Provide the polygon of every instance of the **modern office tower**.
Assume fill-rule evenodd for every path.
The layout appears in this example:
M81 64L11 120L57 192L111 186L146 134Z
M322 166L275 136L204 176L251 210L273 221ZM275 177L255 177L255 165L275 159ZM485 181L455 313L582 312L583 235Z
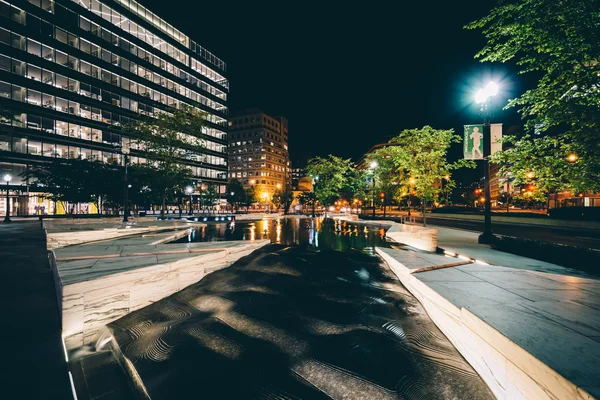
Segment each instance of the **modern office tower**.
M206 146L202 154L188 154L182 163L191 168L200 186L219 185L220 194L224 192L227 178L227 103L228 81L225 77L226 64L158 16L132 0L0 0L0 106L4 117L0 126L0 181L7 173L13 177L9 184L11 214L52 213L54 205L42 200L39 191L32 182L27 182L20 176L31 164L47 162L53 158L78 158L123 163L121 148L129 140L121 135L120 127L127 122L185 105L207 112L206 125L202 133ZM144 162L144 152L131 148L130 163ZM6 207L4 196L0 196L0 214ZM93 205L76 205L85 208L94 213Z
M290 184L290 164L288 148L288 122L286 118L269 116L257 108L250 108L232 114L229 124L229 177L240 181L246 189L253 187L257 201L261 203L269 203L275 190Z

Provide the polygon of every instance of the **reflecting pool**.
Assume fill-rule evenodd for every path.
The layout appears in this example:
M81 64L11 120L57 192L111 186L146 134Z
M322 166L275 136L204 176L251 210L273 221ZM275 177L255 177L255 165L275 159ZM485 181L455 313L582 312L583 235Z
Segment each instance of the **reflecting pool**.
M369 253L373 252L375 246L388 247L385 235L385 229L377 227L337 220L318 218L304 218L292 217L273 220L264 219L260 221L216 224L211 224L191 230L189 235L178 240L177 243L186 242L199 242L229 240L247 240L270 239L273 244L296 245L303 247L310 247L340 251L355 249L364 250Z

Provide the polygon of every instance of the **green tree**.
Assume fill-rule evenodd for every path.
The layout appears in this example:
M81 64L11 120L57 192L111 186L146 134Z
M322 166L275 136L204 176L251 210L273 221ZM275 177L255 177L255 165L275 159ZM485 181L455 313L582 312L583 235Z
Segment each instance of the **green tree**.
M355 200L363 199L369 191L367 180L367 171L354 168L348 172L347 177L346 183L342 187L340 191L340 198L347 201L350 204L354 204Z
M311 176L314 180L313 191L320 202L326 206L333 204L340 196L342 189L348 185L351 176L354 170L354 166L351 160L329 155L327 158L317 157L308 160L306 171L308 176Z
M239 208L239 205L244 203L246 200L247 194L242 184L239 180L235 179L231 179L228 184L227 189L227 193L226 197L229 204L231 204L232 208Z
M302 191L297 197L299 203L303 205L308 207L312 207L312 217L315 217L315 207L317 200L317 195L312 191Z
M203 135L206 114L189 107L184 107L180 109L174 109L169 113L163 112L153 119L141 120L125 125L122 130L131 138L131 147L145 152L148 163L139 167L152 178L149 186L153 191L161 194L161 218L164 218L167 200L168 196L174 196L176 192L181 191L181 186L187 184L192 178L192 171L188 168L181 164L183 160L199 158L205 146Z
M384 217L386 212L386 206L391 204L393 200L400 201L404 196L406 191L403 185L406 180L403 170L398 168L389 151L394 146L389 146L378 150L367 157L367 164L376 164L376 168L369 168L367 173L374 181L375 185L371 187L372 192L371 195L375 202L380 201L384 208Z
M429 126L425 126L420 129L409 129L405 130L390 140L391 146L376 151L373 157L379 157L386 161L377 167L376 173L396 182L403 187L410 187L410 181L415 180L412 186L416 191L416 195L421 199L423 214L423 224L426 225L426 208L427 204L437 199L440 190L439 183L454 169L465 166L473 167L475 163L464 160L460 160L451 164L447 160L447 152L452 142L461 142L461 137L454 134L454 129L445 130L435 129Z
M278 189L274 192L272 200L274 204L275 204L277 208L282 208L285 214L287 215L290 207L294 199L294 195L291 186L287 185L284 188Z
M65 159L55 158L50 163L36 164L32 165L22 176L27 179L44 192L43 197L58 203L83 203L94 202L101 214L104 203L108 201L118 204L123 200L123 186L117 184L123 180L123 169L115 164L105 164L98 161L89 161L81 159Z
M204 209L208 208L213 209L215 204L219 198L218 186L214 184L209 183L202 187L200 191L201 204Z
M244 201L244 205L249 208L252 204L258 202L257 197L256 190L255 186L252 186L246 190L246 196Z
M509 101L507 107L516 107L527 122L528 134L519 138L511 137L505 140L512 142L513 147L499 154L496 159L517 174L516 184L524 181L521 177L532 170L536 173L537 183L548 191L571 189L578 191L600 191L600 88L598 84L600 45L600 3L596 0L509 0L496 7L485 17L470 24L465 28L481 30L488 43L476 56L483 62L502 62L515 61L521 73L534 73L540 77L536 87ZM566 161L570 153L578 154L579 159L575 165L569 165Z

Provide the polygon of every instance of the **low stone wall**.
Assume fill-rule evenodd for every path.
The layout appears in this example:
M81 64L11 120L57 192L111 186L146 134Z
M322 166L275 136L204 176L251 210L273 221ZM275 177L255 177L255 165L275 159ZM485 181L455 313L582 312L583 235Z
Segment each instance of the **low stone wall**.
M94 343L98 338L99 330L109 323L125 315L179 291L192 284L197 282L210 273L229 266L242 257L269 243L268 239L250 242L242 242L238 245L221 249L213 249L209 252L171 262L120 272L90 280L61 286L62 290L62 323L63 335L67 348L71 349Z

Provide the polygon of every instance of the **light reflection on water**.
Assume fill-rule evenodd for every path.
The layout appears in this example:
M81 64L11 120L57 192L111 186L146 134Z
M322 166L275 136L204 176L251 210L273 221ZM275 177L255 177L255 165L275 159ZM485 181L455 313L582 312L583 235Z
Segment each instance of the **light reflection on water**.
M284 218L274 220L264 219L259 221L247 222L212 224L194 229L188 235L176 242L202 242L232 240L248 240L269 239L272 243L341 251L352 249L360 249L372 254L375 246L386 246L385 229L345 221L317 218Z

